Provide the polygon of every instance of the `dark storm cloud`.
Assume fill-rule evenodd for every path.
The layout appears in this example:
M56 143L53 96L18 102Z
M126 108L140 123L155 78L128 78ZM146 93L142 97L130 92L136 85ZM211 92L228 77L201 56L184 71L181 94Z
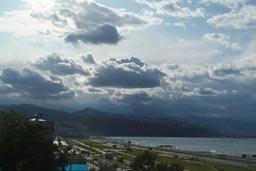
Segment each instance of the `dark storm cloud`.
M154 99L154 97L150 96L147 92L143 91L138 91L140 92L136 92L132 94L121 94L121 98L124 102L133 103L141 104L145 103L143 104L147 104L151 105L151 103Z
M133 58L125 60L118 60L112 59L101 64L97 66L93 75L94 76L89 79L89 83L93 86L100 87L106 87L127 88L145 88L156 87L160 86L161 80L164 76L165 74L158 69L152 66L141 66L141 62L138 63L139 59Z
M164 109L162 108L161 110L157 110L158 106L160 109L163 105L160 104L164 102L166 106L166 102L168 101L162 100L156 96L149 95L149 93L145 91L135 91L137 92L129 93L121 92L115 93L113 96L113 101L114 99L115 103L119 103L123 104L123 109L128 113L147 115L152 115L163 114Z
M59 81L57 82L45 78L39 74L30 70L31 69L24 69L20 72L14 69L10 68L6 68L1 72L0 79L3 83L8 85L12 87L12 92L15 93L19 93L24 96L37 99L52 99L71 98L75 96L74 92L67 87L63 85L63 83Z
M164 97L163 93L167 95L168 95L168 92L164 92L158 91L154 92L150 91L135 91L137 92L126 94L128 93L124 93L116 94L114 97L114 101L115 99L117 103L123 103L125 110L132 114L151 115L176 115L180 116L192 114L195 112L199 112L197 102L196 104L195 100L191 100L188 98L183 98L175 99L168 98L168 96ZM203 104L202 107L204 106Z
M36 67L40 70L45 71L49 71L53 74L58 75L71 75L78 74L85 75L89 75L89 72L86 70L82 68L82 66L76 63L72 60L65 59L61 58L59 54L54 53L43 57L42 57L33 64Z
M113 100L117 103L123 104L123 108L129 113L133 114L150 115L159 115L182 116L191 116L195 115L198 116L215 117L216 115L223 116L236 116L240 117L241 115L240 111L247 111L246 107L239 107L242 109L237 110L233 110L240 105L227 102L233 97L230 96L224 100L223 95L210 92L211 91L205 92L204 91L204 95L198 93L191 96L184 96L177 98L172 98L171 96L174 92L169 92L165 90L159 92L159 91L154 92L153 90L148 90L148 91L129 93L124 92L114 96ZM253 110L256 110L255 106Z
M80 42L94 44L116 44L121 40L121 36L119 35L118 30L114 26L107 24L105 24L105 25L97 27L96 29L90 31L82 32L77 32L68 34L65 38L65 41L68 42L76 44Z

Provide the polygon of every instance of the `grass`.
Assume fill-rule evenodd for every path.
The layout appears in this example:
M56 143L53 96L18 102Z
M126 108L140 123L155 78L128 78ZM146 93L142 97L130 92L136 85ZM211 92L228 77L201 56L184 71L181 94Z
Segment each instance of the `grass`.
M181 165L186 169L190 171L256 171L256 169L252 169L239 167L228 165L221 164L203 161L191 160L180 158L158 156L157 158L157 162L168 164L172 164L175 163ZM106 152L108 149L112 149L121 150L119 151L125 154L121 154L117 152L113 152L114 155L117 156L121 155L124 156L125 160L133 161L135 157L129 156L131 155L136 156L144 151L145 150L139 149L134 149L134 147L132 151L125 151L125 149L116 149L118 148L107 147L100 143L87 139L80 139L76 140L87 145L91 147L96 148L102 150L103 148ZM124 166L124 163L121 163L114 160L111 160L111 162L119 166ZM91 148L87 148L78 144L74 144L76 145L86 149L93 152L97 153L97 151L96 151Z
M76 139L76 140L89 146L95 148L100 149L100 150L104 148L104 146L100 143L87 139Z
M186 169L190 170L191 171L222 171L220 170L227 171L255 171L256 169L252 169L239 167L227 165L220 164L208 162L200 161L194 161L186 160L178 158L174 158L164 157L158 156L157 159L158 162L160 162L168 164L176 163L181 165Z
M98 154L99 154L99 152L89 147L84 146L80 144L70 140L66 141L68 142L68 144L77 146L82 148L93 153Z

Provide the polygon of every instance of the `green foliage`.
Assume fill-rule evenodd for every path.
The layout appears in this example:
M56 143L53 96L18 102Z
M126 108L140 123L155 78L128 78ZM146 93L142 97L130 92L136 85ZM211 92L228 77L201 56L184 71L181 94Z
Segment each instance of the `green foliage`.
M117 167L117 166L101 165L99 169L99 171L115 171Z
M174 163L170 165L162 164L157 164L154 171L183 171L184 170L183 166L182 166L178 164Z
M156 160L157 156L156 154L149 150L147 151L145 151L137 155L137 156L131 166L131 168L135 171L182 171L184 170L183 166L179 165L180 164L173 163L169 165L161 163L157 163L156 165Z
M90 168L89 171L96 171L96 169L94 168Z
M64 166L67 161L65 155L59 150L57 146L53 144L52 138L48 135L48 131L43 127L38 124L34 124L28 121L28 119L14 112L10 112L6 113L1 113L0 116L0 165L3 171L50 171L63 170Z
M147 150L149 151L144 151L144 152L138 155L137 156L133 162L131 166L131 168L135 171L148 171L153 170L154 166L155 166L155 162L157 155L151 151Z

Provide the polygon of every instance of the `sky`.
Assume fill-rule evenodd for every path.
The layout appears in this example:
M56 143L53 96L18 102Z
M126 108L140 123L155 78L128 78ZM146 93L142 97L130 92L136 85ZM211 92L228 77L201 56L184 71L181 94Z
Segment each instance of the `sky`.
M229 117L246 120L256 119L256 25L256 1L252 0L129 0L122 1L116 0L0 0L0 104L20 104L29 103L42 106L69 111L90 107L106 111L119 113L145 115L199 116L208 117Z

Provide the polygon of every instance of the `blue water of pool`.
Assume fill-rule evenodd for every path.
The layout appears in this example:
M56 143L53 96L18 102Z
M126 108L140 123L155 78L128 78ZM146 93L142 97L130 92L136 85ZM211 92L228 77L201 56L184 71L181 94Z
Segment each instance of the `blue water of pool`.
M86 164L70 164L66 166L65 169L67 171L88 171L88 165Z

